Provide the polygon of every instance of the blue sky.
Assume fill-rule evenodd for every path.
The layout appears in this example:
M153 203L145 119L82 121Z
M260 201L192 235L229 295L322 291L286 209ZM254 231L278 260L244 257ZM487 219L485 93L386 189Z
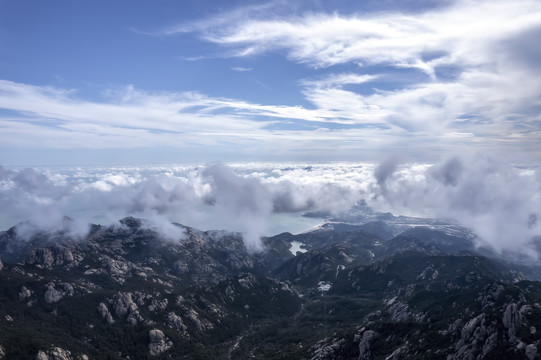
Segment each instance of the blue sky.
M505 154L525 162L541 161L541 83L538 76L541 66L541 2L534 0L504 1L267 1L51 1L1 0L0 5L0 164L7 166L65 164L184 163L215 161L376 161L395 153L419 161L433 161L456 152L485 152Z

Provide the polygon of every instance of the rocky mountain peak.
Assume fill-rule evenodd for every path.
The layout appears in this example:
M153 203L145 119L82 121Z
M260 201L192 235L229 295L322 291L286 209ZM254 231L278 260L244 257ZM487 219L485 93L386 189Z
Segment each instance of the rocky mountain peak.
M295 358L332 359L409 358L442 359L537 358L541 339L541 283L527 279L521 268L471 252L471 238L430 229L405 230L390 238L386 224L376 222L366 225L337 226L297 235L283 234L262 239L266 250L256 254L246 251L241 234L222 231L203 231L179 225L186 234L181 241L167 241L137 218L125 218L116 226L94 226L84 239L72 239L68 233L42 232L23 240L12 230L0 234L0 323L0 358L41 359L77 359L109 357L113 359L164 358ZM305 252L290 253L293 242L300 244Z

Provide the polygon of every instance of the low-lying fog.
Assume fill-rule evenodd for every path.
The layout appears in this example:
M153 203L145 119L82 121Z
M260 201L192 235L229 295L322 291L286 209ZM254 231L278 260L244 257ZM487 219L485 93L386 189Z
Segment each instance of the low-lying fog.
M287 231L296 233L311 229L323 220L317 213L340 215L347 212L355 205L362 201L375 210L407 215L451 218L473 229L482 245L488 245L500 253L508 250L535 255L535 237L541 234L538 218L541 213L541 174L536 167L516 167L485 154L473 157L461 156L450 157L436 164L404 163L393 157L381 163L284 164L280 163L209 164L201 166L111 167L69 167L10 169L0 168L0 229L5 230L19 222L27 220L42 228L53 228L60 225L64 215L74 218L73 234L84 235L88 223L110 224L128 215L144 218L165 237L178 240L184 233L170 224L169 220L201 229L222 229L242 232L248 249L256 250L261 247L260 237ZM309 211L312 217L302 216Z

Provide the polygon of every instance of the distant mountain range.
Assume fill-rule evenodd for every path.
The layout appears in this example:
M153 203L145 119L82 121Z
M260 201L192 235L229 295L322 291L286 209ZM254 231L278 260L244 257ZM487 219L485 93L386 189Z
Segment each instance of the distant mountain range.
M448 222L363 213L363 222L335 218L308 232L296 235L285 233L263 239L264 251L252 254L245 249L241 234L223 231L203 231L176 224L187 235L180 241L167 241L144 225L144 220L128 217L115 226L92 225L90 232L84 239L73 238L67 230L37 231L29 238L21 238L17 226L0 234L0 358L11 359L322 359L538 359L541 348L541 270L534 262L499 256L487 249L476 249L473 236L468 230Z

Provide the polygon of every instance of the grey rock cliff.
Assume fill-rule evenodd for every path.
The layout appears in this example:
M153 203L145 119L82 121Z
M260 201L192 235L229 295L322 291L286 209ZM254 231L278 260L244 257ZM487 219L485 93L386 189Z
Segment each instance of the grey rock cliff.
M102 318L110 325L114 323L114 320L107 306L102 301L98 306L98 311Z
M162 331L158 329L153 329L149 331L149 339L150 341L148 346L149 348L149 352L151 356L156 356L166 351L172 347L172 342L167 339Z
M532 360L536 358L537 352L538 351L536 345L534 344L530 344L526 346L525 353L526 357L530 360Z
M73 358L70 351L68 350L63 349L59 347L52 347L51 349L46 351L40 350L36 356L36 360L73 360Z
M183 322L181 317L175 314L175 312L171 312L167 315L166 320L166 322L168 326L177 330L181 333L185 334L187 330L187 327Z
M516 303L510 303L506 308L504 312L502 321L504 326L508 329L509 338L513 338L516 334L516 329L520 326L521 316Z
M74 256L71 248L67 245L53 244L47 247L34 249L27 257L25 262L28 264L47 269L51 269L55 267L64 267L69 269L77 265L82 258L79 256Z
M24 286L22 286L20 291L18 295L19 296L19 300L23 301L24 300L31 297L33 292Z
M375 332L371 330L366 330L363 334L362 338L359 344L359 355L358 359L360 360L369 359L370 357L371 352L370 351L370 347L371 343L376 336Z
M46 285L46 289L44 297L46 303L54 303L60 301L63 297L68 296L72 296L74 292L73 286L68 283L63 283L56 285L52 282L51 282ZM58 286L58 289L55 287Z
M126 316L126 320L130 325L135 325L139 322L143 322L143 319L139 312L137 304L133 300L133 294L129 292L125 293L119 292L113 300L113 304L116 316L120 318Z

